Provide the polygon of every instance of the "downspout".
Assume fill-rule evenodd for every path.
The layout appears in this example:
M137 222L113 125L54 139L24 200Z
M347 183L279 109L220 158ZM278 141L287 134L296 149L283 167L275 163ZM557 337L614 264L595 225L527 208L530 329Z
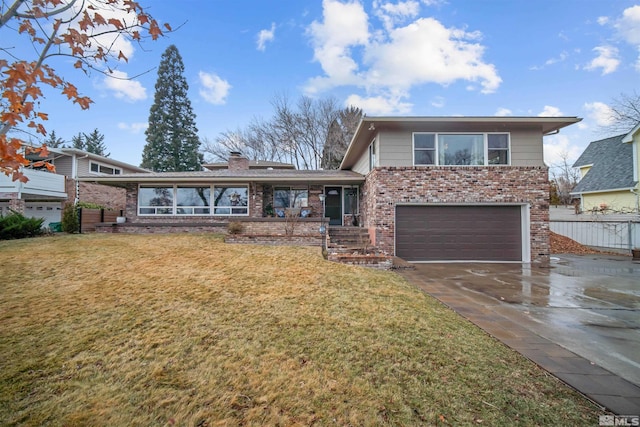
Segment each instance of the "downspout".
M73 154L72 159L72 178L74 179L75 185L75 192L74 205L77 205L79 201L79 183L77 173L78 168L77 165L77 161L81 159L83 159L89 157L88 153L82 157L77 157L76 154Z

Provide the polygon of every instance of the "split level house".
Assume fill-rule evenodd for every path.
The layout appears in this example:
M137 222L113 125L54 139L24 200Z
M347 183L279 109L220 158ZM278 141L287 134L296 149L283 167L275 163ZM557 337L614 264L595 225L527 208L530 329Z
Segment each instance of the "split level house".
M243 224L243 235L250 241L268 240L282 235L293 212L296 230L293 237L307 243L317 243L321 229L360 226L378 251L414 262L447 261L494 261L547 263L549 259L549 193L548 170L543 161L543 137L579 121L577 117L366 117L360 122L338 170L297 170L281 164L250 161L237 152L225 164L211 165L204 171L173 173L144 173L80 177L81 181L120 186L126 189L126 224L114 224L110 231L145 232L224 229L229 222Z
M580 198L580 206L582 211L597 211L623 213L640 213L640 123L628 133L592 142L588 146L578 159L573 166L580 169L581 180L572 191L572 195Z
M17 211L29 217L45 218L44 227L53 222L60 222L63 207L67 203L75 203L79 201L94 203L116 211L125 210L126 192L120 188L79 181L77 176L114 176L149 171L136 166L74 148L48 148L49 153L46 158L37 154L27 155L27 159L35 163L44 160L55 166L55 172L51 172L44 168L25 167L23 171L29 182L14 181L9 177L0 173L0 214L6 215L13 211Z

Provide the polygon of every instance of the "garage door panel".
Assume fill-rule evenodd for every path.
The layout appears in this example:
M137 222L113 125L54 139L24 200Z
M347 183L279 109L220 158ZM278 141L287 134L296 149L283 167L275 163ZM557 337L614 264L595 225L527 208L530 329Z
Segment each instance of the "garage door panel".
M522 261L521 206L430 206L398 206L396 212L396 255L410 261L466 260L493 261Z

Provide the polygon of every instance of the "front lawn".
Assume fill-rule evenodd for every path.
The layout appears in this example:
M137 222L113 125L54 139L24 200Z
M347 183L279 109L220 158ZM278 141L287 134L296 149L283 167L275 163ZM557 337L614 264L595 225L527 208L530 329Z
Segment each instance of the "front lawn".
M595 406L566 386L394 274L325 262L317 248L228 245L215 235L71 235L0 242L0 425L253 425L407 425L594 425L599 413Z

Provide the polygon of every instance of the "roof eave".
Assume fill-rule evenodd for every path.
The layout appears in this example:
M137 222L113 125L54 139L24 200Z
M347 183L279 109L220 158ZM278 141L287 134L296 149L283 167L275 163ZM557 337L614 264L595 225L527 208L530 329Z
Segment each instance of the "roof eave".
M367 140L372 141L382 125L386 123L405 123L409 125L413 124L438 123L480 123L484 124L497 123L503 123L515 126L522 125L541 125L543 136L559 132L563 128L582 121L582 118L574 116L551 117L493 116L435 116L405 117L365 116L361 120L348 147L339 169L351 169L363 151Z
M244 183L248 182L265 183L270 183L274 182L279 183L308 183L331 184L343 183L348 184L355 184L364 183L365 176L348 176L342 177L338 176L322 177L280 177L276 176L270 177L158 177L105 177L101 178L91 177L79 177L78 180L82 182L92 182L109 185L127 184L134 183L214 183L218 182L223 183Z
M571 195L592 194L601 193L615 192L624 191L631 191L635 189L636 189L637 185L636 186L619 188L609 189L600 190L584 191L574 192L570 192Z

